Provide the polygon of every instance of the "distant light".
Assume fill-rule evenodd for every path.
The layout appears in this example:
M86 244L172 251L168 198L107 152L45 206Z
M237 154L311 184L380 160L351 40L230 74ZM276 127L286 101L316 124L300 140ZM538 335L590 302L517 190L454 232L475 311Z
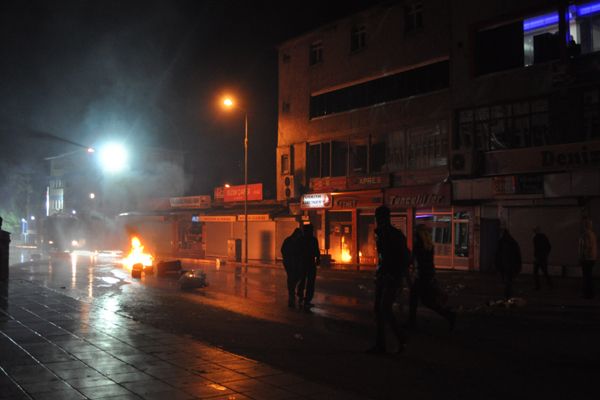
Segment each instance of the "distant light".
M79 246L79 242L76 240L72 240L71 244L73 247L77 247Z
M90 146L87 150L88 153L94 153L95 151L95 149L91 147Z
M76 210L72 210L72 214L74 215L77 214Z
M23 223L27 223L27 220L25 218L21 218L21 222Z
M33 222L35 220L35 216L31 216L30 218Z
M223 100L223 105L229 108L233 107L234 105L234 103L232 99L228 97Z
M231 185L226 183L224 186L226 188L230 188L231 186Z
M103 169L110 173L116 173L121 171L125 169L127 165L127 160L128 156L124 146L118 143L109 143L100 149L99 158Z
M95 199L96 195L95 197L95 193L90 193L89 196L90 199Z

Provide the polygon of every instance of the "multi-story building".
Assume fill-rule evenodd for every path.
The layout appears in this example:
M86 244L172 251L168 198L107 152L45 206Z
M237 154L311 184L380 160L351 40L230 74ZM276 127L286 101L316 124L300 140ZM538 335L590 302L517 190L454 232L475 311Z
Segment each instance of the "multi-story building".
M461 269L484 269L490 267L500 224L505 224L522 244L525 262L531 261L531 229L540 224L556 245L554 264L574 264L579 223L582 213L597 218L600 189L598 170L599 100L596 50L600 50L600 6L599 2L559 3L552 1L470 1L408 0L383 4L330 24L282 44L279 49L279 116L277 162L278 200L289 199L292 210L305 215L315 224L322 250L338 262L369 264L375 262L373 210L384 203L393 210L393 221L411 237L413 225L423 223L431 228L436 246L436 265Z

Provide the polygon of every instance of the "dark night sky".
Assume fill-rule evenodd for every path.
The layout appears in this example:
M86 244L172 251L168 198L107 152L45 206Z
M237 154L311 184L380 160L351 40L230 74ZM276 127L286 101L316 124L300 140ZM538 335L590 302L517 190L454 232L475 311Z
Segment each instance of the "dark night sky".
M113 137L124 139L129 146L136 143L188 151L193 163L194 181L187 194L209 193L214 186L227 182L241 183L243 154L243 116L226 115L216 109L217 94L225 88L232 88L244 98L250 117L250 182L263 181L269 189L274 187L277 104L277 44L329 21L366 7L375 1L326 2L322 1L272 2L262 1L42 1L9 1L2 1L0 20L0 153L5 167L44 155L71 150L70 145L41 139L30 132L45 132L94 146Z

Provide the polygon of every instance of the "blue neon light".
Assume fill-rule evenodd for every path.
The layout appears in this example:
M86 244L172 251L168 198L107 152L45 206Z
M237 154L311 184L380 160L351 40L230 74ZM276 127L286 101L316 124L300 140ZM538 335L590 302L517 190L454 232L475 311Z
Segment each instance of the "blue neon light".
M580 16L584 16L593 14L598 13L600 12L600 1L596 1L598 2L593 2L584 4L577 7L577 15Z
M558 12L553 12L555 13L547 14L528 19L523 20L523 27L524 31L528 31L532 30L537 29L551 25L557 24L559 20Z

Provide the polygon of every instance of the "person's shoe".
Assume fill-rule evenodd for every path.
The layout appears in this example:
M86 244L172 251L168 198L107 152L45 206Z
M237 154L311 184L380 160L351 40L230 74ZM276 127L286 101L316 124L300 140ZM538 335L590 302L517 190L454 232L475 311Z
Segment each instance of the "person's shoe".
M365 353L375 355L379 355L386 354L386 352L385 348L381 347L376 345L368 349L367 349Z

